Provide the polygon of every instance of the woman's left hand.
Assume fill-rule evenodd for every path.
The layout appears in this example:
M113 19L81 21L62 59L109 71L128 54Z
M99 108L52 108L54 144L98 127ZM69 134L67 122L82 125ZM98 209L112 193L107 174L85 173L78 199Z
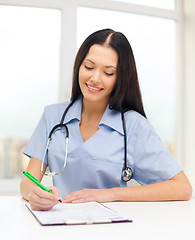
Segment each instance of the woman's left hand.
M65 196L61 199L63 203L79 203L95 201L96 202L109 202L114 201L114 196L113 189L84 189L82 190L76 191L69 194Z

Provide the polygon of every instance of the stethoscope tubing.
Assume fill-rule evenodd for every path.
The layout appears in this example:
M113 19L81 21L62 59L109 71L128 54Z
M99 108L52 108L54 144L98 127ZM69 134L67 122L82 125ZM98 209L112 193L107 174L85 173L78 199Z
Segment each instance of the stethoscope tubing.
M66 115L70 107L73 105L74 101L71 101L65 110L62 116L60 123L54 126L50 132L49 135L47 142L46 147L43 158L41 167L41 171L43 175L49 176L53 176L61 174L64 170L66 166L68 149L69 134L68 127L63 123ZM47 173L44 172L43 167L45 160L46 154L48 150L49 144L51 140L52 135L57 128L63 128L61 127L65 128L66 132L66 141L65 154L65 158L63 167L61 171L57 173L53 172ZM125 113L121 112L121 116L122 120L124 135L124 166L123 175L122 179L126 182L130 180L132 177L133 173L131 169L127 167L127 148L126 125L125 121L124 114Z

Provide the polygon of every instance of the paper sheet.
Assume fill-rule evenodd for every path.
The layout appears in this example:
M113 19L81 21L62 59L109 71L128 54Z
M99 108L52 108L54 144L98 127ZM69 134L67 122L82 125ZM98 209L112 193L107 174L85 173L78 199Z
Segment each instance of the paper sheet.
M57 205L54 206L51 210L45 211L33 211L30 206L30 204L27 204L27 206L33 214L42 225L64 224L74 224L99 223L103 223L117 221L127 221L129 220L121 216L117 213L101 204L100 204L96 202L88 202L86 203L73 204L71 203L61 203Z

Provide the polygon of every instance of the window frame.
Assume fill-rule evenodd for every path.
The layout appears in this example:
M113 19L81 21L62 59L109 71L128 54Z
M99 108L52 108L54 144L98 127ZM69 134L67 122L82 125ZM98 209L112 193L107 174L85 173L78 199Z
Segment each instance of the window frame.
M0 0L0 5L31 7L44 8L57 9L61 11L61 28L60 65L59 100L61 102L69 99L70 97L72 81L72 72L74 60L76 53L76 31L77 7L83 7L96 8L137 14L162 18L176 20L176 95L176 147L176 158L178 163L184 168L184 162L183 158L184 154L184 116L182 110L184 107L184 46L184 23L183 0L175 0L176 4L176 8L174 10L162 9L159 8L120 2L112 2L108 0L100 0L96 1L86 0L14 0ZM7 182L4 178L2 182ZM2 185L0 178L0 184ZM14 185L14 178L13 183Z

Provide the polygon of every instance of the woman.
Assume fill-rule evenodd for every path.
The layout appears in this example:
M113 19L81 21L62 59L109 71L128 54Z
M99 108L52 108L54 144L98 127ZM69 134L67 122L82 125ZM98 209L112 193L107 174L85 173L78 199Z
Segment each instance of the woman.
M111 201L155 201L178 200L189 200L192 193L191 185L182 170L161 142L146 118L142 103L135 62L130 44L123 34L109 29L104 29L91 34L84 42L80 48L76 57L74 68L72 94L71 100L72 104L68 110L63 121L68 128L70 137L67 162L64 172L53 177L54 187L50 188L54 194L49 193L34 185L31 181L24 177L21 183L21 195L30 202L32 208L36 210L47 210L59 203L59 195L63 202L69 202L76 203L90 201L106 202ZM46 107L42 117L24 152L30 159L27 171L34 175L40 182L42 178L41 165L48 136L52 128L59 123L63 114L69 103L62 103ZM65 153L65 134L64 129L57 129L53 134L45 159L43 171L49 166L51 172L60 172L63 166ZM139 182L142 186L127 187L121 176L124 168L124 131L121 115L122 112L125 120L127 136L127 166L132 170L134 179Z

